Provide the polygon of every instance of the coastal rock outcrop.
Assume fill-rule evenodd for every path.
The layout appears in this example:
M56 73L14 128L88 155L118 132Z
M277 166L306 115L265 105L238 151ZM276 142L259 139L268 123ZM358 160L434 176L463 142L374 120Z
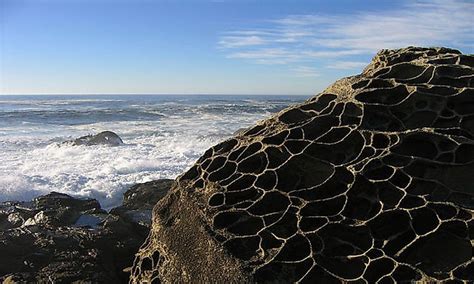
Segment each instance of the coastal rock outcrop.
M132 272L131 283L159 281L166 283L181 282L210 283L270 282L333 283L345 282L392 283L418 281L460 280L473 281L474 193L474 57L452 49L407 47L401 50L381 50L360 75L341 79L316 96L298 105L288 108L206 151L193 167L179 177L169 193L155 206L151 233L137 255Z
M108 213L100 208L100 204L94 199L79 199L57 192L35 198L32 202L0 202L0 282L9 283L70 283L76 281L99 283L124 283L128 282L131 265L136 252L148 234L150 222L146 217L150 218L151 203L156 203L168 190L171 185L170 180L159 180L154 182L136 185L125 193L124 204Z
M73 140L64 142L64 144L66 144L76 146L84 145L87 146L97 145L118 146L124 144L124 143L120 137L115 133L110 131L104 131L94 135L89 135L83 136Z

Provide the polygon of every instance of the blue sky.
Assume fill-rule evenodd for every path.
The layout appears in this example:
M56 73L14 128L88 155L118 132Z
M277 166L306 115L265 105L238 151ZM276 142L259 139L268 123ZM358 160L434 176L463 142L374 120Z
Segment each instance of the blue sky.
M474 2L469 0L376 1L232 0L168 0L115 0L0 0L0 94L272 94L315 94L340 77L359 73L379 49L403 47L408 45L447 46L459 49L466 53L474 53Z

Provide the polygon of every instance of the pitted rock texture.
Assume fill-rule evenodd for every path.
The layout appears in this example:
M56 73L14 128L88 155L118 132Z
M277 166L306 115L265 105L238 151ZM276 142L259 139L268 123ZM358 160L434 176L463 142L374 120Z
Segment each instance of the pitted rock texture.
M334 282L385 283L446 280L450 279L473 281L474 191L474 57L452 49L409 47L397 50L381 50L361 75L339 80L320 94L299 105L287 109L207 151L190 170L180 176L169 194L155 206L151 234L135 258L131 282L256 282L261 283L274 282L329 283Z

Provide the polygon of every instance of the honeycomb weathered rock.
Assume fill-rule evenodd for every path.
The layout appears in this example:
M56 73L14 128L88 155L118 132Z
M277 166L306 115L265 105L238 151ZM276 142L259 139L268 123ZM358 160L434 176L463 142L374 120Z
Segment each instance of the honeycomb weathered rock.
M155 208L151 234L137 255L132 273L131 282L159 280L166 282L300 282L304 283L353 281L389 283L419 280L474 280L472 256L474 231L474 56L445 48L410 48L380 51L361 75L339 80L320 94L299 105L288 108L248 130L209 149L191 169L177 179L177 184Z

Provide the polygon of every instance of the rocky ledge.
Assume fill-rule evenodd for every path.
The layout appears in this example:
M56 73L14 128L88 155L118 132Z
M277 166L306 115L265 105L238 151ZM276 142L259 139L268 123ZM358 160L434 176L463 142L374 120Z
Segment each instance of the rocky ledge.
M95 199L79 199L63 194L54 192L37 198L30 202L5 202L0 204L0 281L7 283L68 283L76 281L98 283L124 283L128 282L133 259L136 252L148 234L152 207L157 201L163 197L171 186L173 180L159 180L134 186L124 194L123 206L112 209L110 214L103 210Z
M474 57L449 48L422 48L411 47L397 50L381 50L361 75L341 79L316 96L299 105L293 106L209 149L190 170L180 176L170 191L155 207L151 233L135 259L131 280L135 283L153 282L238 283L244 282L365 283L431 282L446 280L474 281L473 249L474 229Z

